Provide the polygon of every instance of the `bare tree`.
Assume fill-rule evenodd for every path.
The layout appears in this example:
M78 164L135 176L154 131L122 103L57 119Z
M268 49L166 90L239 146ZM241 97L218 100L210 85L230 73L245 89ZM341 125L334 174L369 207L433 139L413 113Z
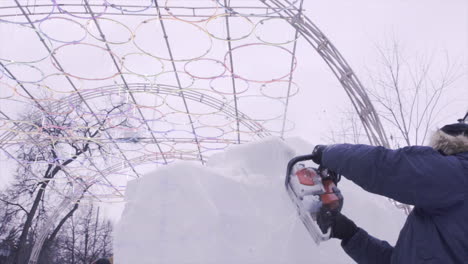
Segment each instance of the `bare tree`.
M413 145L424 145L428 139L429 133L433 128L438 115L446 106L441 103L447 90L453 87L458 79L463 76L460 63L453 63L446 52L442 57L435 54L428 56L422 56L415 53L409 54L404 51L403 47L397 40L393 39L388 46L377 46L378 58L378 64L372 67L368 74L369 80L366 86L366 90L370 97L378 113L383 126L389 136L388 140L392 147L397 148ZM353 110L344 113L340 126L330 133L329 140L335 142L369 143L357 114ZM399 208L404 209L408 215L412 207L392 201Z
M367 87L367 91L370 95L386 130L390 136L389 140L394 147L400 147L414 145L422 145L426 142L437 117L446 105L442 105L441 100L447 90L451 88L462 75L461 64L452 62L447 53L424 56L406 53L403 46L394 38L390 45L377 47L379 58L379 63L369 74L370 81Z
M0 194L0 207L7 208L0 220L0 235L4 242L7 237L13 245L13 257L11 262L17 264L27 263L30 252L42 223L47 220L47 213L55 208L53 201L63 194L61 190L77 183L75 178L68 174L66 168L78 162L85 164L97 153L104 158L110 151L108 147L92 139L100 137L103 132L111 128L107 122L111 115L123 112L124 103L113 106L107 106L101 110L101 120L93 120L92 115L86 116L73 111L59 114L46 114L59 112L58 106L51 104L44 106L40 109L34 108L21 117L27 122L19 124L17 129L23 131L29 136L16 150L16 159L22 161L18 169L12 184ZM53 244L65 222L70 219L78 208L78 202L60 220L46 240L45 247ZM121 124L114 124L114 126L128 126L125 117ZM89 186L84 189L88 190ZM57 181L59 177L61 181Z
M352 144L368 143L367 134L366 134L362 125L360 122L359 116L353 111L344 111L342 114L342 120L345 120L345 122L339 122L337 127L334 127L327 136L327 138L330 142L337 143L354 143Z
M376 46L378 57L377 63L368 69L366 91L370 96L388 136L391 146L396 148L413 145L423 145L428 139L429 134L437 120L439 114L443 111L447 104L442 104L446 92L453 87L463 75L461 64L451 60L447 53L434 53L427 57L416 53L407 53L397 40L393 39L386 45ZM345 111L339 128L334 128L329 139L333 142L369 143L358 117L354 111Z
M57 246L60 250L60 258L67 260L67 262L71 264L82 263L90 263L99 258L104 257L109 257L112 253L112 223L100 216L100 210L92 205L81 209L79 213L72 216L71 221L66 222L66 231L62 232L58 241Z

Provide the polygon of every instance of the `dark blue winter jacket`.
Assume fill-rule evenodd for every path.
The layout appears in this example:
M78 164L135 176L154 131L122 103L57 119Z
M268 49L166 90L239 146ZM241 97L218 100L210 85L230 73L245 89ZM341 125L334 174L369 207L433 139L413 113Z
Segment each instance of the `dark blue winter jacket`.
M357 263L377 263L381 264L392 263L414 264L419 263L463 263L468 264L468 205L467 201L468 185L468 152L445 156L430 147L413 146L395 150L391 150L381 147L362 145L339 144L327 147L323 153L322 164L344 176L370 192L388 197L403 203L414 205L414 209L408 217L394 248L389 243L374 238L361 229L346 243L342 245L346 253L352 257Z

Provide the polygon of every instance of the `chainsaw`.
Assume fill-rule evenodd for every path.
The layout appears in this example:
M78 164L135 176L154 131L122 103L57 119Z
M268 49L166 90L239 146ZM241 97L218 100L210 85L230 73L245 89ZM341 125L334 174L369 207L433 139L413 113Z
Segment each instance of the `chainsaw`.
M330 239L331 232L332 216L340 212L343 205L343 197L337 186L341 176L323 167L316 168L310 167L306 167L301 161L312 160L312 155L297 156L288 162L285 186L287 191L294 204L296 205L299 216L313 239L317 245L321 242ZM318 222L322 223L319 226Z

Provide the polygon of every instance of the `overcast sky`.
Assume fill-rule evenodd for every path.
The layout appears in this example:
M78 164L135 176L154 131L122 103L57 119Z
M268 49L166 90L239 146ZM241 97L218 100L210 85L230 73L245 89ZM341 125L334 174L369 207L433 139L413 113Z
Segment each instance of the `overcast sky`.
M467 68L468 40L468 2L460 0L450 1L420 0L406 1L358 0L354 1L334 0L321 1L313 0L306 0L304 4L305 14L315 23L340 51L361 80L366 80L367 68L377 65L377 54L376 45L385 45L392 36L400 42L408 53L422 55L448 53L451 58L459 60L464 65L462 71L465 75L453 88L441 104L449 104L438 120L437 126L453 122L468 109L468 83ZM298 42L297 60L298 66L294 73L294 79L300 86L300 93L290 100L288 118L295 123L296 128L285 136L299 136L313 144L328 144L328 134L342 121L343 111L351 109L350 102L339 82L331 73L324 62L306 42L303 40ZM435 63L435 69L443 67Z
M365 79L368 67L374 67L377 63L377 51L375 46L385 44L393 36L402 44L407 52L422 55L436 54L441 55L446 51L453 60L458 60L462 63L464 76L453 88L450 93L442 104L450 104L439 118L438 126L454 121L462 115L463 111L468 110L468 78L467 74L468 34L468 1L462 0L447 1L437 0L409 0L403 1L363 0L349 1L337 0L317 1L304 1L305 13L331 40L348 62L361 80ZM302 64L306 59L307 66L301 65L295 76L296 80L300 80L302 90L301 95L293 99L290 109L290 118L296 122L296 130L290 135L297 135L307 138L313 143L324 141L331 125L340 121L343 109L349 108L349 101L337 82L331 75L314 74L320 63L324 64L312 54L313 50L303 47L300 59ZM309 101L308 107L304 107L302 100ZM306 111L309 115L302 115ZM436 63L435 68L440 66ZM306 83L311 85L306 87Z
M446 52L449 56L463 65L461 71L464 75L448 93L441 104L448 105L439 117L436 127L446 123L455 122L468 108L468 76L467 71L468 59L468 0L409 0L405 1L399 0L304 0L305 15L317 25L339 50L364 84L367 77L367 68L374 68L377 64L377 54L376 45L384 45L392 37L398 40L409 54L427 55L432 54L440 55ZM297 55L298 66L294 74L294 79L301 87L300 93L290 100L288 116L296 124L296 128L286 136L300 136L313 144L328 143L327 136L333 128L342 121L344 111L351 109L350 102L338 81L331 73L324 62L305 41L299 39ZM436 59L435 68L444 69ZM70 60L70 64L80 66L74 60ZM177 43L183 50L185 43ZM260 76L262 68L254 73ZM277 60L282 54L275 54ZM246 67L247 73L253 73ZM3 164L8 160L0 160ZM278 65L271 65L272 69ZM23 41L26 45L30 42Z

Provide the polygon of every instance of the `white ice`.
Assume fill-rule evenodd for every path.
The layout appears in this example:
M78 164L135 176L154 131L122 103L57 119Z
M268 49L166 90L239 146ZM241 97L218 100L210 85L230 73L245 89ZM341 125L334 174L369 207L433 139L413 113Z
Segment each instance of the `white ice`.
M130 182L126 194L126 206L115 232L114 249L114 257L117 264L137 263L139 264L214 263L272 264L281 263L352 263L351 259L344 253L337 240L333 239L322 243L318 246L313 242L298 216L284 188L284 179L287 161L296 155L308 154L312 149L312 145L298 138L285 140L270 138L262 141L232 147L224 152L212 156L206 166L188 162L180 162L160 168L138 180ZM345 201L343 213L352 219L361 227L380 239L384 239L394 244L405 218L403 211L397 209L384 198L366 192L346 179L342 179L338 186L344 194Z

